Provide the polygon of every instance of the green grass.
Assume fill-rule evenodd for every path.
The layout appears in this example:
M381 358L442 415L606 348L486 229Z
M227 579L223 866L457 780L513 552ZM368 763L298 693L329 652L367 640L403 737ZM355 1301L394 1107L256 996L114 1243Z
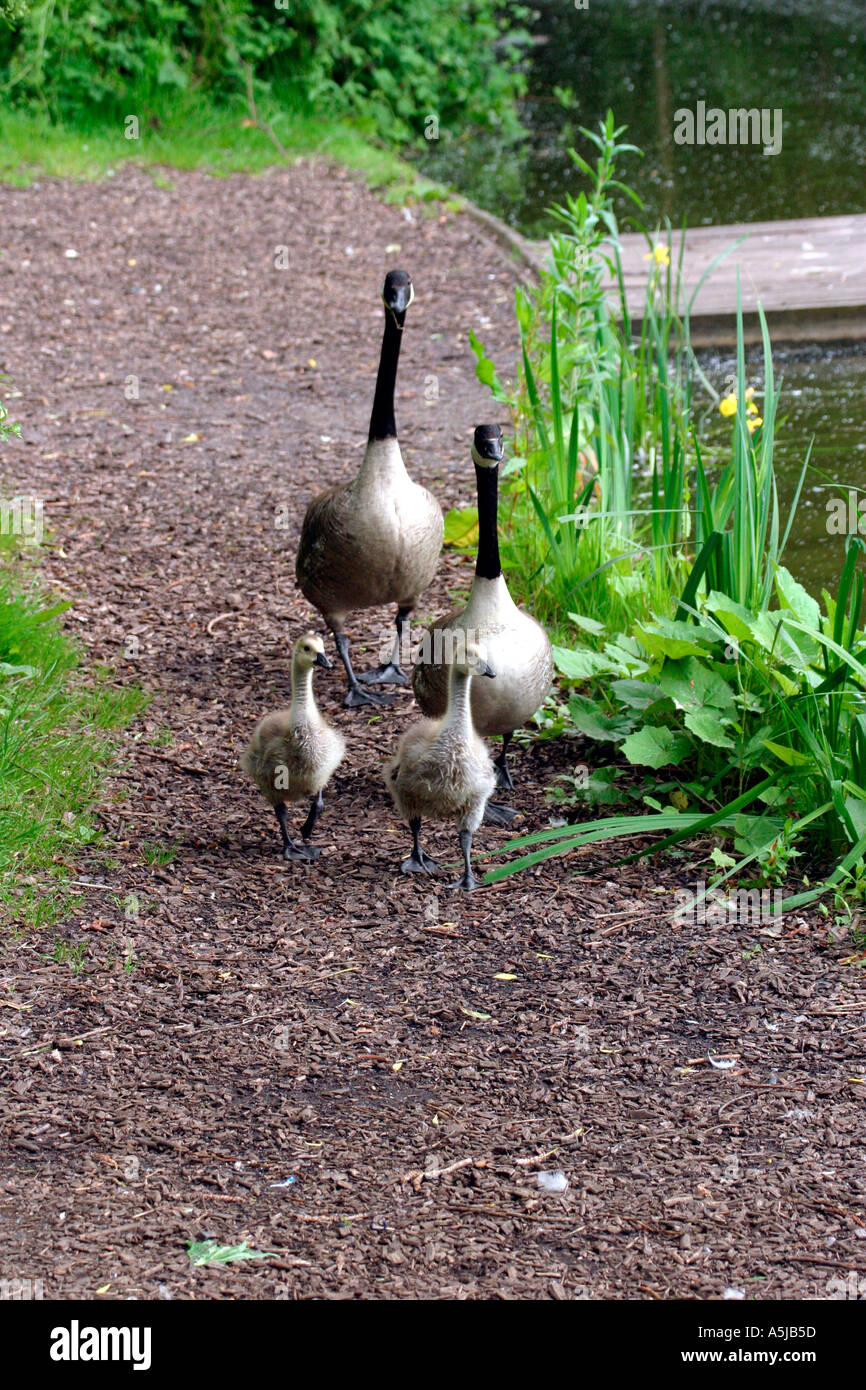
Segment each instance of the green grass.
M0 558L0 923L45 926L67 911L75 900L65 885L83 849L97 842L100 834L92 813L102 794L107 773L116 761L115 732L129 723L148 701L139 689L117 687L108 668L83 668L79 649L59 623L60 613L70 605L53 603L42 591L33 577Z
M446 188L418 176L409 163L377 143L372 123L342 121L298 114L272 103L258 110L258 119L274 133L250 124L248 107L242 98L216 106L203 96L182 94L154 108L153 101L129 97L128 112L140 112L140 139L125 139L123 119L81 114L74 124L55 121L39 111L20 109L0 110L0 181L23 186L42 176L95 180L113 175L128 163L156 171L163 169L202 170L216 176L257 172L304 157L321 157L360 172L372 186L388 188L390 198L439 198L447 195ZM159 183L166 176L154 173Z

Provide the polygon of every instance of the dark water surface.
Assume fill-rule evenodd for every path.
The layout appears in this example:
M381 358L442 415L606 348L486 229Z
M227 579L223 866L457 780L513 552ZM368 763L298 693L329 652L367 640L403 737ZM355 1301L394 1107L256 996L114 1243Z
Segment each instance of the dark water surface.
M550 226L545 209L584 185L567 152L573 144L587 157L592 151L578 127L596 128L609 108L645 157L628 156L619 172L644 200L643 219L651 228L668 216L674 225L716 224L866 211L866 0L588 0L587 10L576 10L574 0L537 0L528 61L529 90L521 113L529 138L508 149L496 134L444 130L426 153L423 164L431 174L451 179L478 201L529 235L543 236ZM678 110L696 111L700 100L709 108L777 111L782 146L774 156L751 144L679 144L674 140ZM567 108L556 94L569 92Z

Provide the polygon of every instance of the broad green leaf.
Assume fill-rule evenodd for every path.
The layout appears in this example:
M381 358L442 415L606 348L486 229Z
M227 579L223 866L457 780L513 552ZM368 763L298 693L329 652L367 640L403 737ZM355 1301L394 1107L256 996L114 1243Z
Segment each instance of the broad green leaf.
M751 622L754 616L746 608L724 594L712 590L705 602L705 606L722 624L728 633L742 641L752 640Z
M676 623L669 619L657 618L651 623L635 624L635 635L642 645L654 655L676 660L705 650L701 640L701 635L706 636L708 630L695 626ZM715 638L715 634L709 633L711 639Z
M589 680L596 675L612 671L611 663L606 657L587 648L569 649L554 645L553 650L554 661L559 672L569 679L577 681Z
M595 740L617 742L625 738L632 726L631 721L624 715L607 716L598 704L587 697L577 695L569 700L569 711L573 724L581 733Z
M645 726L631 735L622 743L622 749L630 763L657 768L678 763L690 752L690 746L687 739L664 726Z
M605 626L603 623L575 612L569 612L568 616L571 621L584 630L594 635L601 635L605 630Z
M460 549L470 549L477 546L479 533L478 522L478 512L476 506L462 509L450 509L445 516L444 525L444 545Z
M792 609L798 619L807 627L814 631L820 631L821 612L819 604L791 574L784 566L776 565L775 577L777 593L786 606Z
M718 711L731 710L734 702L734 695L728 682L716 671L692 657L683 660L667 662L657 681L665 694L669 695L681 709L693 712L708 708Z
M728 734L725 727L728 722L716 709L709 707L701 710L691 711L686 714L684 720L685 726L693 733L704 742L718 747L733 748L735 744L733 739Z
M634 709L645 709L663 697L665 693L658 684L630 679L621 679L612 682L610 686L611 690L622 703Z

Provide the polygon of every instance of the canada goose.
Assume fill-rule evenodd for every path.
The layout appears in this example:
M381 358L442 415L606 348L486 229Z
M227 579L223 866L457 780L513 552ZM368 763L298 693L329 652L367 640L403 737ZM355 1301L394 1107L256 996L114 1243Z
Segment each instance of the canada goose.
M257 727L241 759L241 765L275 811L283 840L283 858L292 861L317 859L321 851L308 843L322 806L322 792L345 754L346 745L342 735L326 723L319 711L313 694L312 681L314 665L332 669L332 663L326 658L322 638L308 632L294 644L292 660L292 699L290 708L274 712L264 717ZM303 845L297 845L289 838L286 805L312 797L309 813L301 831Z
M498 491L498 467L503 455L502 430L496 425L476 427L472 449L477 482L479 539L475 575L466 606L435 622L427 632L413 672L413 689L418 704L427 716L440 716L445 709L447 684L445 663L455 632L461 631L483 644L498 677L491 685L475 683L472 688L472 718L477 732L484 736L503 734L503 746L495 762L499 787L513 787L507 765L507 750L514 731L534 714L548 694L553 678L553 661L550 640L538 622L514 604L501 570L497 529ZM497 823L508 823L515 813L509 808L490 804L484 819Z
M319 610L334 636L337 649L348 679L346 707L389 703L395 696L363 689L363 685L390 684L409 686L408 678L399 663L401 640L406 620L434 576L443 540L443 517L435 496L409 478L397 440L394 413L394 389L405 314L415 294L408 273L394 270L387 274L384 284L385 325L366 452L356 479L315 497L305 515L296 563L297 581L306 598ZM349 611L392 603L397 603L395 643L390 661L357 677L351 663L345 621Z
M454 886L472 890L478 883L471 868L471 839L483 818L485 806L496 784L495 770L488 749L473 727L469 696L474 676L496 676L482 649L468 641L463 652L449 665L447 707L444 719L417 721L401 738L396 755L384 765L384 780L399 813L407 820L413 836L413 852L401 865L402 873L423 872L432 875L438 865L420 846L419 837L422 817L457 821L465 872Z

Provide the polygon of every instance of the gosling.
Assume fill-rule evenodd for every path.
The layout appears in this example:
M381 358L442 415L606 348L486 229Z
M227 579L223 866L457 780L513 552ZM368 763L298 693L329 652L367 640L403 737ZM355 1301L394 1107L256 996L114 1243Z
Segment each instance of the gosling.
M323 805L323 790L346 753L344 737L324 720L315 702L312 685L313 667L333 668L320 637L308 632L294 644L292 660L292 699L290 708L267 714L258 725L241 759L241 765L275 811L283 843L282 857L289 861L315 861L322 851L308 843ZM310 797L311 801L308 815L301 829L303 844L295 844L288 834L287 805Z
M421 817L457 822L464 865L463 875L453 887L471 890L480 884L471 867L472 838L483 818L486 804L496 785L496 772L486 745L473 728L470 704L470 689L474 676L496 676L482 649L467 641L449 669L447 713L439 720L423 719L409 728L400 741L396 755L385 764L384 779L398 812L408 822L413 838L412 854L401 865L402 873L426 873L432 877L439 865L420 846Z

